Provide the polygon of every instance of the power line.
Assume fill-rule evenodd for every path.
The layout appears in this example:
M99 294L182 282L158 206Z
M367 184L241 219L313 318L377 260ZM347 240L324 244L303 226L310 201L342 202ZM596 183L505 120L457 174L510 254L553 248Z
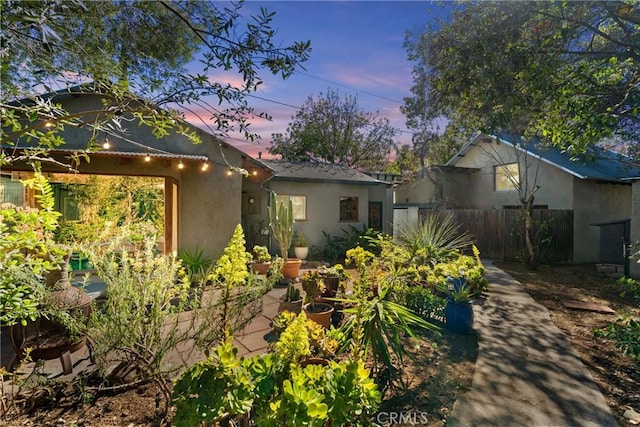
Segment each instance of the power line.
M367 95L382 99L402 105L405 103L394 99L389 98L369 92L359 89L337 82L331 80L316 76L306 73L298 71L296 74L304 75L318 80L323 81L352 90L356 92L367 94Z

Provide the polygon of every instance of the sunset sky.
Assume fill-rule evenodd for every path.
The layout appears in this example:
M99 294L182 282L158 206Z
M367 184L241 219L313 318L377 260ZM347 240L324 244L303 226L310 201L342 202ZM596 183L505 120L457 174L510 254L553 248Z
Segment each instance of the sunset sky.
M311 94L316 98L326 93L328 88L337 89L341 95L357 95L361 110L372 112L378 112L380 116L388 118L393 126L403 131L397 139L402 143L410 143L412 137L405 127L405 119L399 109L405 96L409 96L412 83L411 68L404 45L406 31L423 32L428 22L439 16L446 17L447 7L424 1L248 1L242 8L243 14L254 15L263 7L276 13L272 26L277 32L276 39L287 45L295 41L310 40L312 48L310 58L304 65L306 69L285 80L263 73L265 82L261 90L249 99L252 106L271 115L272 121L258 119L252 120L251 128L263 138L257 142L244 142L240 135L227 140L240 149L252 155L261 150L265 155L273 133L284 133L296 110Z

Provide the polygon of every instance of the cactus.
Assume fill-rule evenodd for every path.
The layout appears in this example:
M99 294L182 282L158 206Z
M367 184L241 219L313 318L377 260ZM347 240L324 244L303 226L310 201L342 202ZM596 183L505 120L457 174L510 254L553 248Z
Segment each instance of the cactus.
M269 223L269 227L271 234L280 247L281 255L286 263L288 260L288 251L292 243L293 233L293 226L294 222L293 215L293 206L291 200L289 200L288 208L282 202L278 207L275 191L271 195L271 201L270 208L268 212Z
M285 296L285 302L293 302L298 301L301 299L300 294L300 290L294 286L290 284L287 288L287 290Z

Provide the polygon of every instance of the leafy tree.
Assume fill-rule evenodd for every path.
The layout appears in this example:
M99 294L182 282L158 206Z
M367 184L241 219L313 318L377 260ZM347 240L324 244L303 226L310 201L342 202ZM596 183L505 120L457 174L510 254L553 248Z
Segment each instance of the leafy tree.
M444 116L462 128L510 134L514 140L523 137L516 154L534 137L577 153L585 151L587 147L615 134L639 135L640 69L637 65L640 51L640 16L637 0L609 2L498 2L464 3L454 11L451 21L433 27L416 38L409 34L405 44L411 59L415 61L413 98L407 101L406 108L419 125L435 117ZM530 261L535 259L530 236L532 232L531 210L538 185L518 187L521 207L525 220L525 238Z
M309 96L288 127L286 135L278 134L273 135L274 140L269 152L291 161L312 161L341 164L346 166L371 170L382 170L392 149L397 130L390 126L388 118L380 118L374 113L361 111L357 96L348 95L341 99L337 90L329 89L324 97L313 98Z
M640 68L638 64L640 49L640 14L637 0L604 2L496 2L464 3L454 11L451 21L431 28L418 36L409 34L405 43L411 59L415 61L413 96L404 106L419 120L443 116L468 129L479 129L486 132L499 131L527 137L535 136L574 152L584 151L586 147L616 133L638 137L640 129Z
M402 175L404 178L413 176L418 168L418 160L415 154L409 145L405 144L395 148L395 155L393 160L389 162L384 171L388 173L392 173Z
M54 161L46 152L65 143L61 133L63 129L73 127L89 129L92 133L87 148L93 147L99 132L124 136L122 126L127 120L150 126L159 139L173 131L185 135L197 143L198 136L180 121L181 111L190 110L194 106L205 109L211 117L202 119L212 132L222 136L236 128L253 138L245 120L253 111L245 97L263 83L258 73L263 69L286 78L308 58L310 42L298 42L282 48L274 39L275 31L269 26L274 14L262 9L253 17L243 17L240 13L242 2L221 6L211 1L149 2L145 1L91 2L56 0L45 2L27 2L8 0L3 5L0 26L0 55L2 92L0 111L3 121L0 136L4 144L36 146L36 150L3 152L0 156L0 164L39 159ZM98 93L104 96L102 108L73 114L40 93L58 88L67 89L89 81L95 83L82 86L81 93ZM244 83L239 87L217 81L209 75L212 70L238 72ZM185 66L197 53L201 68L193 72L185 71Z

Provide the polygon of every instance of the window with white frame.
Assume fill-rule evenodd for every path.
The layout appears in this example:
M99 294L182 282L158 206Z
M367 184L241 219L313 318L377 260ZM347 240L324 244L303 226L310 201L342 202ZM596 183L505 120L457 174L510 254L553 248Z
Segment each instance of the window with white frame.
M516 190L519 184L520 179L519 172L519 168L518 163L509 163L511 164L498 165L494 167L495 183L495 191L505 191Z
M276 201L278 208L282 202L286 206L288 206L290 200L292 202L293 212L293 217L295 221L303 221L307 219L306 210L307 204L306 200L306 196L296 195L288 195L276 194Z

